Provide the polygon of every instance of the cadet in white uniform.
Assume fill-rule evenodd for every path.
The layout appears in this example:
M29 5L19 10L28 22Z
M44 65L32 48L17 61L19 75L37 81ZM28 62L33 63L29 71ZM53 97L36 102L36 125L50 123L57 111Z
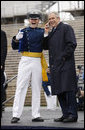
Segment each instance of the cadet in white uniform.
M31 79L32 93L32 121L35 122L42 122L45 120L40 117L40 94L42 83L42 64L41 66L42 58L42 50L43 48L42 43L44 35L44 29L38 28L39 18L40 20L40 15L38 14L30 14L29 16L29 20L30 26L26 28L21 30L17 35L13 37L12 42L12 48L16 50L17 48L22 55L19 65L18 70L17 84L15 85L17 86L15 96L13 107L13 117L11 121L11 123L17 123L20 119L22 113L25 100L26 93L29 86L30 79ZM44 77L45 79L45 76Z

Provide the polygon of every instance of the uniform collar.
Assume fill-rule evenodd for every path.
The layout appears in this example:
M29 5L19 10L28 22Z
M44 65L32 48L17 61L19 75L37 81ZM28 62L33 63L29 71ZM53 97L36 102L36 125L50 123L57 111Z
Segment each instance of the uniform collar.
M38 27L33 28L29 26L30 29L37 29Z

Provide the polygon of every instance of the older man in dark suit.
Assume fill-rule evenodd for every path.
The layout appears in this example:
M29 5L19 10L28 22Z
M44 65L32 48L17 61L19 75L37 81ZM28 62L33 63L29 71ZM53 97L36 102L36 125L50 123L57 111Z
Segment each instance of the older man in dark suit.
M5 32L1 30L1 118L2 116L2 102L5 101L5 97L4 92L5 90L3 86L5 80L4 73L5 67L5 63L7 52L7 40L6 33Z
M77 88L76 75L75 65L74 52L77 45L75 35L73 29L70 25L66 24L65 24L62 22L60 22L60 18L58 14L54 12L52 13L50 13L48 17L48 22L45 26L45 30L48 32L51 27L52 30L49 34L44 40L44 44L45 44L44 48L47 49L49 49L49 60L51 75L51 85L52 93L53 95L57 95L59 100L62 111L62 117L57 119L54 119L55 122L76 122L78 118L77 111L76 97L75 96Z

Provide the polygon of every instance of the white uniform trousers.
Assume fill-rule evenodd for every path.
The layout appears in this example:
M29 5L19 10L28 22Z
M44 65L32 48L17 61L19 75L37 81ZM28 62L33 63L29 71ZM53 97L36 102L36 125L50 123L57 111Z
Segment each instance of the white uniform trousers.
M52 96L52 95L47 96L45 92L44 93L47 105L47 109L54 110L56 109L56 105L57 103L56 99L57 97L56 96ZM51 94L51 86L47 86L50 92Z
M13 109L13 117L18 117L19 119L22 113L25 100L27 89L29 87L30 79L31 79L32 95L32 118L35 118L40 117L40 94L42 83L42 71L41 62L41 58L37 58L22 56L19 64L18 71L17 83L16 86L17 86L14 100Z

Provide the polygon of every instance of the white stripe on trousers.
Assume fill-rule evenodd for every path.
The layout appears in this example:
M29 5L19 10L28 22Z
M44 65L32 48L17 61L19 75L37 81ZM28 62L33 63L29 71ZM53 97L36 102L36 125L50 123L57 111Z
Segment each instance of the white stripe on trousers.
M17 83L16 87L17 86L14 100L13 109L13 117L18 117L19 119L22 113L25 100L27 89L29 87L30 79L31 77L31 81L32 95L32 118L35 118L40 117L40 94L42 83L42 71L41 62L41 58L37 58L22 56L19 64L18 71Z

